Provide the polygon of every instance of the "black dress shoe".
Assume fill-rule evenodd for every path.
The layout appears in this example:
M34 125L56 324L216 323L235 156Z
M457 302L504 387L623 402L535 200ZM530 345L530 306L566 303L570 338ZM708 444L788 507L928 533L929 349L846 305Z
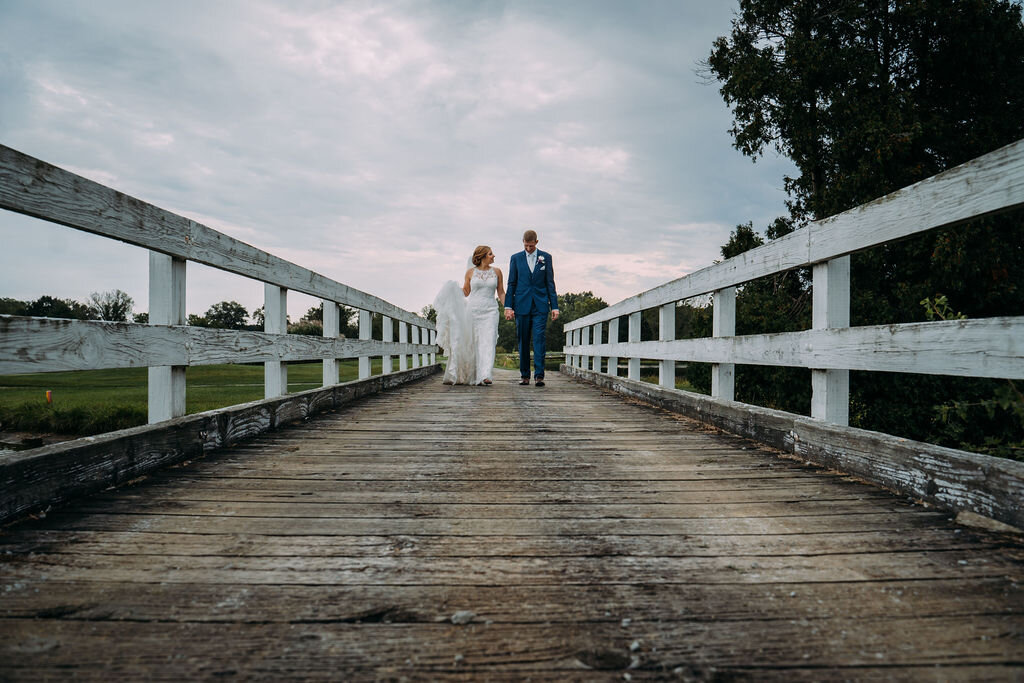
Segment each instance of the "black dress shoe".
M519 383L519 384L524 386L530 384L530 380L527 378L523 378Z
M545 383L543 379L538 379L534 382L537 387L541 387L545 386Z

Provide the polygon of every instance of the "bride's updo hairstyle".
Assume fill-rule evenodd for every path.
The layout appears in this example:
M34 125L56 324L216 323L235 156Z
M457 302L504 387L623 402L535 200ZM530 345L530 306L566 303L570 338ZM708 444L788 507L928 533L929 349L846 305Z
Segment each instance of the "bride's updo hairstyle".
M489 246L483 245L476 247L473 253L472 262L474 266L479 267L488 254L491 250Z

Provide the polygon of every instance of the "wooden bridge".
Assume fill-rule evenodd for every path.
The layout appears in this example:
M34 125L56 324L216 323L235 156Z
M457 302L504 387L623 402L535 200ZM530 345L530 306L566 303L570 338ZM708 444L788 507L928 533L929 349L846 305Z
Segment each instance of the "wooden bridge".
M566 325L568 362L545 388L520 387L513 373L499 371L491 388L440 385L428 320L24 154L0 146L0 206L151 249L151 325L0 317L0 373L144 365L150 369L151 425L0 457L0 514L9 524L0 538L0 679L115 679L814 680L1018 680L1024 673L1024 541L1024 468L1021 464L857 430L844 424L845 371L862 368L990 377L1024 378L1024 320L1009 318L852 328L844 317L850 251L1024 205L1024 140L898 193ZM815 329L783 335L735 337L730 306L735 286L766 274L808 265L815 267ZM266 282L266 333L197 329L183 326L184 264L191 259ZM810 418L731 401L732 361L812 367L815 398ZM184 416L184 368L218 362L265 362L266 400ZM645 342L633 333L638 312L657 307L667 324L677 301L707 292L715 298L715 337L701 340L663 338ZM325 300L325 338L282 334L286 289L318 295ZM715 363L712 397L674 390L674 362L689 360ZM324 388L286 395L288 361L323 359ZM338 304L360 309L360 340L337 338ZM339 384L334 358L362 358L360 380ZM639 358L660 361L660 385L639 381ZM630 339L617 340L619 316L629 316ZM383 316L381 339L371 339L370 316ZM370 376L369 357L382 356L384 375Z

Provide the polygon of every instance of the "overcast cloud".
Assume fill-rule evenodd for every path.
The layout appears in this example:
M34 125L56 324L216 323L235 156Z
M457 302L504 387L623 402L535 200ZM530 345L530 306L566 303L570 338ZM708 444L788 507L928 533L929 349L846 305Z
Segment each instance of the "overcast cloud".
M590 290L611 303L710 264L736 224L752 220L759 231L784 211L783 177L793 167L772 155L753 164L730 146L730 115L715 86L704 85L695 70L717 36L728 33L736 3L723 1L389 2L268 1L0 0L0 142L187 217L412 311L428 305L444 280L458 278L474 246L488 243L504 269L525 228L538 230L542 248L553 253L559 292ZM85 300L92 291L123 289L146 311L148 257L143 250L0 210L0 295L28 300L46 294ZM189 263L187 312L200 314L217 301L235 299L251 310L262 304L262 284ZM317 301L294 294L288 304L293 320Z

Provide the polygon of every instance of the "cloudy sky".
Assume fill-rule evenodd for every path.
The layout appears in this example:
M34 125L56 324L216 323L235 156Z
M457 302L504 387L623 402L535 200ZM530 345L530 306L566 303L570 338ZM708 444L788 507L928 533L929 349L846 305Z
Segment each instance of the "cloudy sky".
M731 117L715 86L705 84L697 72L715 37L728 33L736 2L673 0L444 1L208 0L0 0L0 142L182 215L405 308L417 311L430 302L444 280L457 278L476 244L489 244L504 268L526 228L534 227L553 258L559 292L590 290L611 303L710 264L736 224L752 220L759 231L784 210L783 178L792 165L772 154L753 164L730 146ZM0 295L28 300L47 294L84 300L94 291L125 290L146 311L148 256L141 249L0 210ZM251 310L262 304L262 284L189 263L187 312L200 314L217 301L235 299ZM293 293L288 306L294 320L317 301Z

